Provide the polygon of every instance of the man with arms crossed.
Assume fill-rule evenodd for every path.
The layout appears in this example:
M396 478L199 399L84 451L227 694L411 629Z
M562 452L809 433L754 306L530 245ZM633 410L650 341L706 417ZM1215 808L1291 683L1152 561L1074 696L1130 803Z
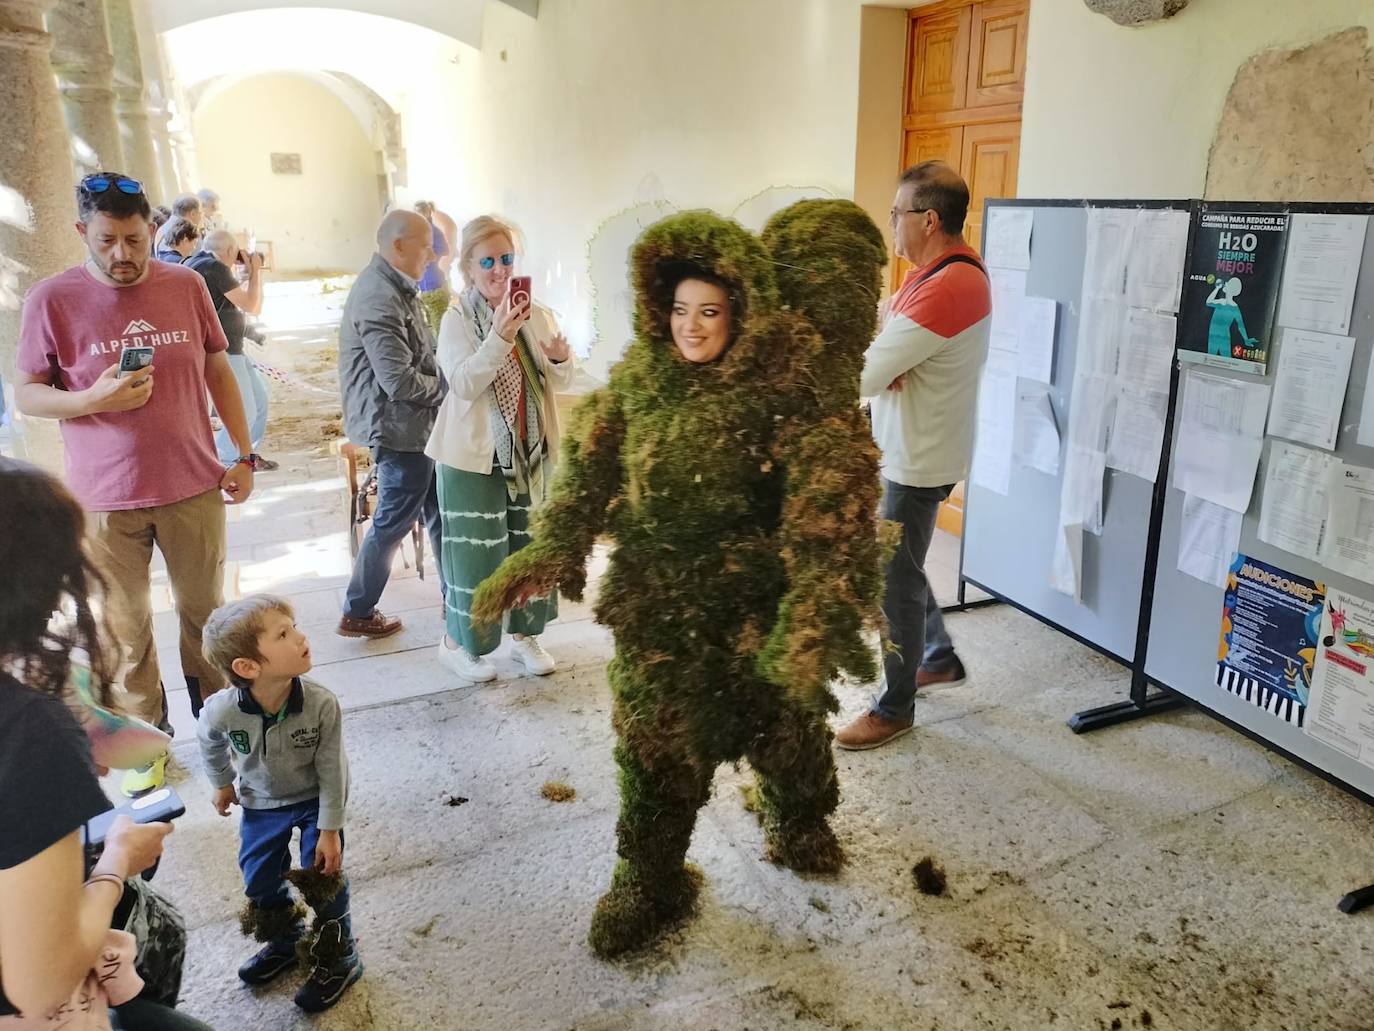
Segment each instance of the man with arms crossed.
M962 683L966 677L923 569L940 505L969 471L974 436L978 382L989 344L991 301L988 277L976 253L962 238L970 193L964 180L944 162L926 161L903 173L890 216L896 253L914 266L891 301L881 330L867 352L861 380L861 395L872 398L873 433L882 453L882 517L902 523L901 543L887 569L883 607L896 650L884 657L884 691L873 707L836 733L838 747L855 750L876 748L911 730L914 720L914 699L919 686Z
M253 461L238 385L225 354L227 344L202 278L190 269L150 258L151 210L141 182L116 173L88 175L77 188L78 231L89 253L84 263L34 285L25 299L19 339L17 405L26 415L61 420L67 483L89 514L94 556L110 582L110 619L119 642L129 650L125 706L131 714L170 731L166 699L153 640L150 565L155 542L165 559L180 621L180 655L193 711L198 714L202 698L224 687L223 677L201 654L202 627L210 612L221 604L225 540L225 504L245 501L253 489ZM216 456L206 399L207 390L240 452L227 471ZM125 794L140 794L162 785L165 756L124 778ZM120 377L120 354L128 347L152 347L152 365Z

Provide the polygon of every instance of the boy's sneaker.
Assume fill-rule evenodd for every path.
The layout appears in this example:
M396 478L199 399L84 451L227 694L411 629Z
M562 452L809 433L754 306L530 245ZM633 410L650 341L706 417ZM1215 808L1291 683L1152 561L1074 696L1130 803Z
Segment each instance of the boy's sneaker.
M339 920L330 920L323 925L308 952L314 965L306 982L295 994L294 1002L303 1011L311 1013L321 1012L333 1006L347 989L361 977L364 968L353 941L343 941L343 927ZM328 962L327 957L341 955L339 959Z
M292 941L270 942L237 969L239 978L249 985L260 985L268 983L297 963L296 943Z
M448 648L445 640L441 637L437 647L437 655L440 663L462 678L474 682L486 682L496 679L497 672L494 666L484 658L471 656L462 645L452 649Z
M524 666L529 673L539 676L551 674L556 668L556 662L543 647L537 637L527 636L522 639L513 639L512 644L512 653Z
M129 770L125 773L121 785L121 791L126 797L135 798L161 788L165 781L165 770L170 754L164 751L160 756L147 765Z

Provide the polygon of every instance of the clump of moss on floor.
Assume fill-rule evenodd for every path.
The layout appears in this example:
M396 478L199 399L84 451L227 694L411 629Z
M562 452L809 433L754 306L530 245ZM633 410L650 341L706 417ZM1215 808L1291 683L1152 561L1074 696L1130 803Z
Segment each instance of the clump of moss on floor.
M558 803L570 801L576 797L576 790L569 785L560 781L546 781L541 788L541 796L550 801Z
M746 811L753 814L762 826L764 819L764 810L757 785L749 784L739 786L743 806Z
M947 883L944 869L931 857L925 857L915 864L912 869L912 877L918 889L924 894L931 896L941 896L946 893Z

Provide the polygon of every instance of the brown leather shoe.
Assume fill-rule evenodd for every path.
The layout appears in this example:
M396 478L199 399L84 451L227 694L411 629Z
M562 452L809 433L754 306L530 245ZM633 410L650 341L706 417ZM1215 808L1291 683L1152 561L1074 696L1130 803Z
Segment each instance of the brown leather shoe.
M866 750L879 747L909 732L913 726L913 718L903 721L891 720L872 712L866 712L836 732L834 740L838 747L848 750Z
M954 666L951 670L938 672L919 669L916 678L917 689L931 686L959 686L965 683L967 679L967 673L961 661L956 657Z
M400 619L386 616L379 610L374 610L371 616L366 618L342 617L335 632L341 636L359 638L379 639L391 636L399 632L403 625Z

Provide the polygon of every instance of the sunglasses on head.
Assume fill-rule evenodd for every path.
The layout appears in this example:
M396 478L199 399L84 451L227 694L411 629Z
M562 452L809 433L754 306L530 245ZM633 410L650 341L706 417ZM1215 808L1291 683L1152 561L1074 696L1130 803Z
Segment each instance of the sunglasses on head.
M487 270L493 269L498 259L493 257L488 256L478 260L478 264L482 269ZM507 252L499 256L500 264L504 267L509 267L514 264L515 254Z
M113 188L127 195L141 195L144 191L144 186L140 181L123 175L98 173L87 176L80 181L79 188L87 193L100 194L108 191Z

